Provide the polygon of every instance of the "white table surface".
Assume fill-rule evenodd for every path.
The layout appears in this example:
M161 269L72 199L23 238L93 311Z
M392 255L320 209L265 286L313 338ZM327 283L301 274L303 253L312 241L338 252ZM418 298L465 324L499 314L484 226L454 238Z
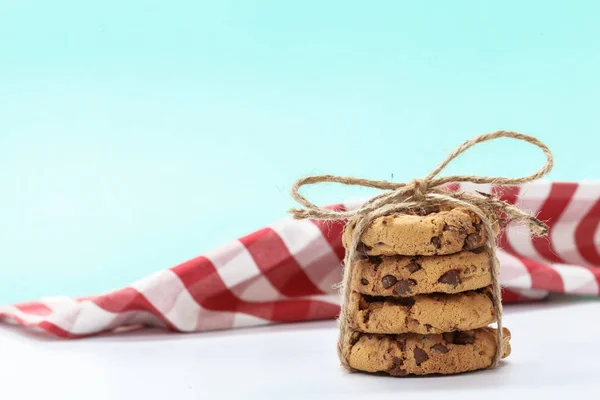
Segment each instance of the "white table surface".
M600 301L569 301L557 299L542 304L509 306L505 309L505 325L511 329L513 353L499 369L446 377L396 378L345 373L339 366L335 352L336 326L333 321L313 322L194 334L171 334L155 330L69 341L51 339L10 326L0 326L0 397L8 399L35 398L70 400L117 399L205 399L249 398L372 399L448 399L519 399L527 396L547 399L595 397L600 394Z

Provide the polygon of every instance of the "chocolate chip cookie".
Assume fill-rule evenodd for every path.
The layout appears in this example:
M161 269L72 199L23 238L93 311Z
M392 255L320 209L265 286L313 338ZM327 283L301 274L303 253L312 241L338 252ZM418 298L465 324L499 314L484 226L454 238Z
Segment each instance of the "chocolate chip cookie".
M351 286L354 290L363 294L374 296L410 297L417 294L434 293L457 293L482 288L491 284L491 256L481 248L449 255L439 256L377 256L356 260L354 266Z
M348 332L345 351L348 355L348 359L350 367L360 371L371 372L382 372L395 376L437 374L453 374L491 367L495 353L497 344L495 328L481 328L475 330L429 335L412 334L392 335L380 335L355 332ZM502 358L506 357L511 353L510 342L510 331L504 327L504 339L502 344L503 354Z
M375 297L353 292L350 298L348 308L349 317L348 324L354 330L362 332L384 334L415 333L423 334L470 330L485 327L496 320L490 289L476 290L453 295L444 294L424 295L419 295L409 298Z
M361 255L445 255L478 248L486 243L487 237L481 221L475 214L468 210L460 207L454 208L439 206L427 209L421 208L402 213L397 213L377 218L369 225L362 235L358 250ZM345 227L342 240L345 247L348 248L355 222L350 221ZM499 225L494 223L496 232L499 230Z

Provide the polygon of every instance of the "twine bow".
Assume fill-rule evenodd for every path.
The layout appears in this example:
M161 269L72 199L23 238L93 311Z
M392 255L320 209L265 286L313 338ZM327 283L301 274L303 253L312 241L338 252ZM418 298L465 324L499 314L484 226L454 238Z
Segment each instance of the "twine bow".
M441 187L449 183L469 182L478 184L517 185L538 179L549 172L553 165L553 156L546 145L534 137L516 132L502 130L477 136L465 142L448 155L444 161L440 164L423 179L416 179L409 183L397 183L385 181L327 175L310 176L297 180L292 189L292 197L305 208L290 210L295 219L343 220L352 219L355 223L350 242L347 246L344 262L344 276L342 288L343 301L340 316L340 334L338 344L338 354L343 365L351 371L348 362L348 346L344 346L348 318L346 306L351 292L350 281L358 246L365 230L374 219L392 213L416 208L446 204L463 207L469 210L479 217L487 236L486 250L489 254L491 263L493 302L496 313L497 337L496 353L491 366L496 368L502 356L503 345L501 290L498 277L499 267L496 255L496 237L489 215L504 214L507 222L514 222L527 225L534 236L543 236L547 234L547 227L543 222L516 207L490 195L445 191ZM455 158L474 145L498 138L511 138L527 142L540 148L546 156L546 164L530 176L515 178L462 175L437 177L442 170ZM331 182L379 189L388 191L372 197L356 210L348 211L337 211L317 206L299 193L300 187L323 182Z

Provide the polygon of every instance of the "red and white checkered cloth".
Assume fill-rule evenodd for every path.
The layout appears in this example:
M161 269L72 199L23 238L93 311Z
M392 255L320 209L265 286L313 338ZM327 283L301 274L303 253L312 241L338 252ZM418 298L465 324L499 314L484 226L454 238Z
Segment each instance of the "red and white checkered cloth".
M125 288L102 295L78 299L60 297L46 298L39 301L0 307L0 319L41 330L57 337L75 338L126 327L159 326L180 332L202 331L286 322L335 318L338 314L340 299L333 286L341 280L342 272L341 263L344 253L341 241L343 222L295 221L290 218L278 222L177 266L153 274ZM504 303L543 299L551 292L598 296L600 292L600 229L600 183L563 183L535 182L518 187L498 187L486 185L453 185L451 189L476 190L495 194L546 221L550 229L549 237L532 239L526 227L509 225L500 239L501 282L505 289L503 299ZM352 209L358 203L333 206L339 209Z

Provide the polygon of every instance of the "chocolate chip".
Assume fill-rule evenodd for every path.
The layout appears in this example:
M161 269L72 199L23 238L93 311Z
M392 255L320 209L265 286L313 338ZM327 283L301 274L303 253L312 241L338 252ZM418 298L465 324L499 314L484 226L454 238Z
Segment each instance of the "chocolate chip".
M406 265L405 267L411 274L421 269L421 267L416 261L412 261L412 262Z
M420 348L416 347L413 351L414 358L417 365L419 365L423 362L429 359L429 357L425 351Z
M436 236L431 238L430 243L433 244L438 250L441 246L441 240L439 236Z
M416 281L412 279L406 279L404 280L399 280L396 285L394 291L397 295L401 296L405 296L411 293L412 292L412 288L416 285Z
M392 361L395 366L402 366L404 362L404 359L396 357L392 357Z
M427 332L430 332L432 328L432 325L428 324L425 324L425 329L426 327Z
M453 343L458 345L462 345L471 344L475 342L475 337L465 332L462 332L458 331L460 332L455 332Z
M393 363L392 367L388 370L388 373L393 376L403 376L407 374L407 371L404 369L400 367L404 364L404 360L396 357L393 357L392 361Z
M465 239L465 246L467 249L471 249L479 245L481 240L481 235L478 233L470 233Z
M454 332L446 332L441 335L446 343L453 344L454 340Z
M386 221L385 219L381 221L382 225L387 225L387 219Z
M397 367L393 367L393 368L389 370L389 374L393 376L403 376L407 375L407 371L404 369Z
M373 266L377 266L380 265L383 261L381 256L369 256L369 263L375 265Z
M363 278L361 278L361 284L364 285L368 285L369 283L369 281L367 279Z
M356 344L359 340L362 334L358 332L354 332L351 337L350 340L350 345L352 345Z
M384 289L388 289L396 284L397 280L396 277L395 277L391 275L387 275L383 277L381 281L382 282L382 286Z
M449 349L444 345L440 343L439 343L432 346L431 349L433 352L440 353L444 354L449 352Z
M370 317L371 311L372 310L368 310L364 313L363 318L363 323L368 323Z
M398 345L399 348L403 353L406 349L406 339L402 338L398 338L396 342Z
M484 250L485 252L485 248L484 247L481 247L473 249L470 251L475 254L479 254L483 252Z
M447 284L456 287L461 281L460 277L460 273L461 271L457 269L454 269L447 272L441 276L438 280L439 283Z

